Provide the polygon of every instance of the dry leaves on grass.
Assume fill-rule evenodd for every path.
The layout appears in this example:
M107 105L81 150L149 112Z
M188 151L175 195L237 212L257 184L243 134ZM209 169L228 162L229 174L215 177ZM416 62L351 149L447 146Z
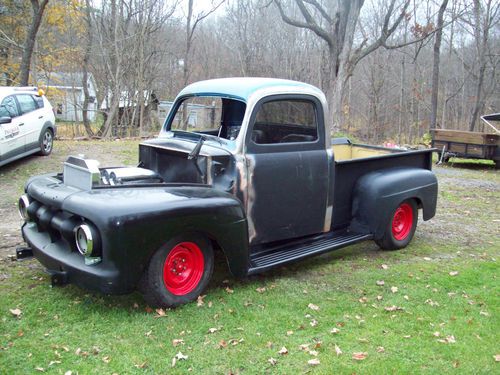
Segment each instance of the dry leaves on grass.
M256 288L256 290L257 292L262 294L263 293L266 291L266 287L258 287L260 288Z
M312 366L316 366L320 364L320 360L317 358L315 358L310 360L309 359L308 364Z
M228 287L226 287L225 290L228 294L233 294L234 292L234 290Z
M339 346L335 344L334 348L337 356L340 356L342 353L342 351Z
M398 306L392 305L393 306L385 307L384 310L390 312L398 311L402 311L405 309L403 308Z
M398 292L398 287L394 286L391 287L391 292L394 293Z
M317 311L321 308L320 307L312 303L309 303L308 306L311 310Z
M352 359L359 361L363 360L367 358L368 353L364 352L354 352L352 356Z
M384 286L385 284L384 280L377 280L376 283L377 286Z
M289 353L287 348L283 346L279 351L278 354L283 355L287 355Z
M450 274L448 275L452 276L456 276L460 273L457 271L452 271L448 273Z
M208 333L212 334L218 331L220 331L218 330L220 329L213 327L208 329Z
M11 314L17 318L19 318L21 316L22 312L19 308L14 308L16 309L11 309L9 310Z
M197 306L200 307L204 305L204 298L207 296L205 295L201 295L197 297Z
M383 353L385 352L385 348L381 346L378 346L376 349L377 352L379 353Z
M175 347L182 344L182 345L184 344L184 340L182 339L173 339L172 341L172 345Z
M277 364L277 360L274 358L272 357L268 359L268 362L273 366Z
M500 362L500 354L497 354L493 356L493 357L495 361L496 362Z
M456 340L454 336L452 335L448 335L450 336L446 336L446 338L437 340L438 342L448 344L456 343Z
M384 264L382 264L381 267L382 269L386 270L390 267L388 265Z
M178 361L183 360L187 360L188 358L188 356L183 354L182 352L178 352L172 359L172 367L176 367L175 366L177 362Z
M160 308L161 309L156 309L155 311L157 315L155 315L155 318L165 317L166 315L166 314L165 310Z
M335 334L337 334L341 331L337 328L332 328L330 331L330 333Z

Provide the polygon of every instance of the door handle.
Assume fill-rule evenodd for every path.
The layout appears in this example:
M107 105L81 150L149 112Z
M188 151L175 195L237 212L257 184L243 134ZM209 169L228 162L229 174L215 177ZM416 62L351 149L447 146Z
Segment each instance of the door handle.
M42 115L37 118L40 119L41 119L45 116Z

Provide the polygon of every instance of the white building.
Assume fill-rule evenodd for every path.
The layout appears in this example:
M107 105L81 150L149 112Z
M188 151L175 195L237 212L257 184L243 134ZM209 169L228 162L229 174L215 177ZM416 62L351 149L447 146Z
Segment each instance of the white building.
M65 121L83 121L82 111L84 99L84 93L82 83L83 77L83 73L79 72L58 72L56 73L51 73L47 79L43 79L43 83L47 88L47 96L50 100L56 114L56 118ZM88 117L90 121L94 121L98 109L96 95L96 86L93 76L89 72L87 82L87 86L89 93Z

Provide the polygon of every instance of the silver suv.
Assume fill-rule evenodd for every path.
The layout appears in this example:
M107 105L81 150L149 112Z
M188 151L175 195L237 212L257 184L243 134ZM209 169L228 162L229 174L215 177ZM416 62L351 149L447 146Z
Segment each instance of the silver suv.
M0 87L0 166L15 160L37 152L41 155L48 155L52 152L54 138L56 130L54 113L51 105L42 91L34 87Z

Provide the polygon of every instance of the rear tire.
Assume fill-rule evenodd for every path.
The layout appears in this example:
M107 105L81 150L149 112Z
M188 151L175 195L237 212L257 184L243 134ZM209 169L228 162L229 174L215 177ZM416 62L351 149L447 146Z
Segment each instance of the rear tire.
M375 241L380 248L384 250L394 250L406 247L412 239L416 229L418 218L418 210L415 200L410 199L402 202L399 205L392 213L382 238Z
M214 265L213 250L209 240L197 234L190 234L177 237L169 241L153 255L140 283L140 290L147 303L153 307L175 307L195 300L207 286L212 276Z
M52 151L53 147L53 139L54 141L53 133L51 129L46 129L42 134L40 138L40 150L39 155L45 156L49 155Z

